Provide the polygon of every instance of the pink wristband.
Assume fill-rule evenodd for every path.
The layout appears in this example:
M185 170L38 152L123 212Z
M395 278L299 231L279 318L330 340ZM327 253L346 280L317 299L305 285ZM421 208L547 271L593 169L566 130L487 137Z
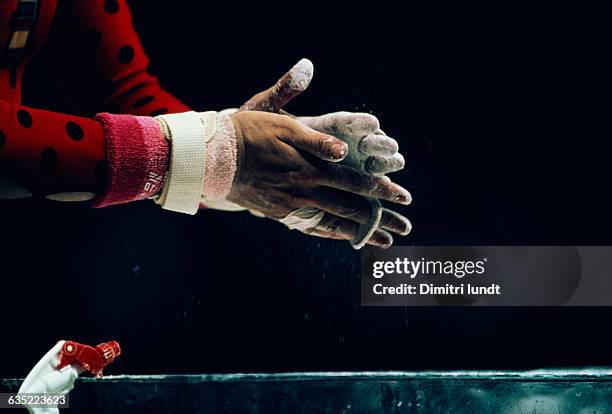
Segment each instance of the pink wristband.
M165 138L160 126L154 118L150 117L102 113L95 116L103 125L106 140L107 162L108 167L105 187L102 193L94 199L92 207L98 208L145 199L155 195L160 189L165 177L169 160L169 144Z

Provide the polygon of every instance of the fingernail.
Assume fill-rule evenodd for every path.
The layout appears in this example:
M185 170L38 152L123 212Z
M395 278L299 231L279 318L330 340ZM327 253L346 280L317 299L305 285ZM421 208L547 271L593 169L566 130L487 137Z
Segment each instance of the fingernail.
M343 142L339 142L332 145L332 158L338 160L339 160L343 159L346 155L348 151L347 145Z
M407 205L411 204L412 200L411 194L409 193L401 193L397 195L394 200L399 203L406 205Z
M402 236L406 236L407 235L411 232L412 228L412 224L409 222L408 221L404 230L401 234Z

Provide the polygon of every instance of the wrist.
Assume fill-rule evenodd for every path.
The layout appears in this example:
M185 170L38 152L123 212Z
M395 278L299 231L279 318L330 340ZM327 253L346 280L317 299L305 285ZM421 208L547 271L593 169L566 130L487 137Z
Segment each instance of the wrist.
M164 138L168 141L170 141L170 132L168 126L164 120L158 117L155 117L152 119L156 121L159 126L162 134Z
M93 203L94 209L117 204L121 204L153 197L160 189L166 175L170 150L169 145L159 124L154 118L128 115L117 115L102 113L96 117L103 125L106 143L107 176L104 191L96 197Z
M232 118L229 114L219 114L216 120L216 131L212 138L206 143L205 158L205 171L202 189L202 197L206 200L217 200L226 198L231 190L233 182L237 172L239 153L238 149L237 130Z
M212 111L199 114L190 110L190 112L166 115L160 115L157 119L167 126L166 133L171 146L169 167L161 194L157 201L164 209L193 215L197 212L200 205L204 178L206 153L206 144L215 135L217 113Z

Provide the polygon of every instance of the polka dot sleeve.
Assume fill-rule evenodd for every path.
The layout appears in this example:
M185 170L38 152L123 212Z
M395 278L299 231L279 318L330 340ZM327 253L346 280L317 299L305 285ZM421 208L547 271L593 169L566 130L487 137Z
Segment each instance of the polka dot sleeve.
M141 117L106 117L106 123L93 118L101 112L149 116L191 110L185 104L161 88L157 77L148 72L149 60L133 27L131 14L125 0L52 0L42 3L40 22L34 35L32 53L44 42L50 71L57 77L75 109L82 117L30 108L22 105L20 96L21 76L26 59L14 70L0 67L0 83L11 83L7 94L0 93L0 174L10 177L32 193L46 195L70 192L99 194L93 205L98 207L131 201L148 197L164 178L168 152L163 136L152 132L152 127L141 127L151 122ZM155 168L149 172L147 162L129 167L146 171L146 180L128 182L113 176L123 172L114 162L143 159L142 153L156 156ZM10 16L13 4L1 3L0 17ZM135 144L143 148L136 152L140 157L132 157ZM127 152L125 157L122 153L109 154L110 149ZM0 28L0 41L5 32ZM110 141L109 131L115 131Z
M99 112L155 116L160 114L182 112L190 110L185 104L161 88L157 77L149 72L150 63L132 23L132 16L125 0L63 0L58 3L56 13L49 37L50 59L59 78L72 100L84 114L93 115Z
M105 158L105 139L102 126L99 122L85 118L35 109L15 104L5 100L0 100L0 168L33 193L49 194L68 191L89 192L97 192L102 189L105 178L106 163Z

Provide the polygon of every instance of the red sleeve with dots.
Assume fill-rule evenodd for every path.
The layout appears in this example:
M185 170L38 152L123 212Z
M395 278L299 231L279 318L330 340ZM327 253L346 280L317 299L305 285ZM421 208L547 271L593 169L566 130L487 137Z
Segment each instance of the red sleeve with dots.
M49 37L50 57L56 72L69 95L78 108L85 113L92 114L103 112L154 116L165 113L172 113L188 111L188 107L179 100L161 88L157 78L148 72L150 63L132 23L132 16L125 0L63 0L59 3Z
M30 108L2 99L0 103L0 167L2 174L11 178L31 192L37 194L51 194L61 192L99 192L105 180L106 163L105 158L105 140L102 125L95 120Z
M1 50L0 71L0 173L11 177L34 193L49 194L61 192L102 192L104 201L97 200L97 206L121 203L143 198L150 195L147 191L121 193L122 188L115 188L123 182L112 178L123 166L108 164L113 162L142 159L143 154L151 155L151 148L157 150L154 176L164 175L168 156L168 148L159 129L142 118L130 120L129 116L108 116L99 120L24 107L21 101L21 84L23 71L30 57L42 43L48 42L50 59L69 97L82 115L91 116L101 111L150 116L167 112L182 112L190 109L159 86L158 79L147 72L149 61L133 28L127 4L122 0L47 0L39 2L40 7L36 25L30 36L25 56L16 63L8 62L4 57L6 50ZM0 49L9 44L17 0L0 1ZM137 157L109 154L110 149L115 152L125 150L138 153ZM133 125L150 125L146 128L129 128Z

